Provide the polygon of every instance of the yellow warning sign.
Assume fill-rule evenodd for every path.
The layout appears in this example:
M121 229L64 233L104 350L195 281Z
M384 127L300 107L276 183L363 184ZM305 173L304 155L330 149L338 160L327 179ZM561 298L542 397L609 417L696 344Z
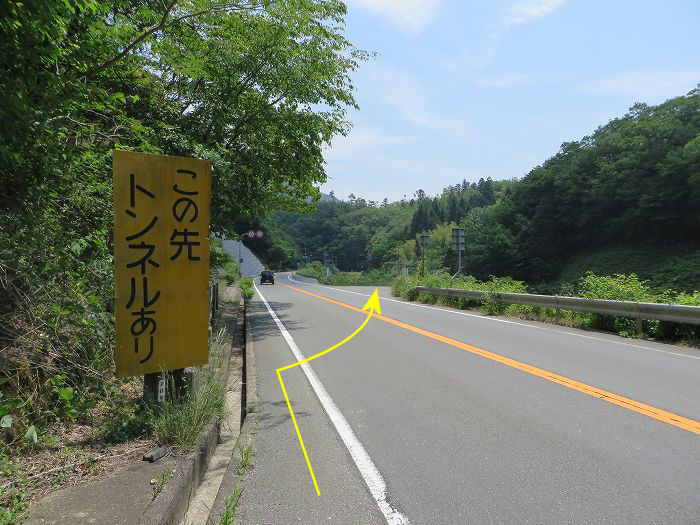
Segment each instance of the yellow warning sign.
M205 364L208 359L208 325L209 307L208 290L210 259L209 236L211 173L211 161L122 151L113 151L114 209L115 326L116 332L115 362L117 376L124 377Z

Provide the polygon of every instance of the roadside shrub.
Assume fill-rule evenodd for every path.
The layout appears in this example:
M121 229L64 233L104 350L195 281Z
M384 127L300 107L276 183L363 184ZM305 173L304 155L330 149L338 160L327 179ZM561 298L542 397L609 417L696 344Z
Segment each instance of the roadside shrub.
M328 285L347 286L382 286L391 284L392 278L381 270L375 269L365 272L356 272L332 271L329 277L326 274L326 267L319 261L314 261L295 272L299 275L306 277L317 279L320 283Z
M487 293L488 299L483 302L483 307L488 314L493 315L502 315L506 313L515 314L525 314L531 311L531 307L520 305L514 305L499 301L495 299L495 294L500 293L528 293L526 285L522 282L509 277L500 277L491 276L489 281L480 283L476 280L474 284L477 288Z
M41 236L33 237L23 230L0 244L0 372L0 418L6 416L4 438L0 440L0 451L7 447L21 448L36 443L35 437L40 438L49 424L58 418L68 424L91 407L115 381L113 374L113 302L112 261L105 229L66 241L52 229L53 221L47 220Z
M450 274L444 268L437 271L427 274L423 277L417 276L420 281L420 286L433 287L440 287L444 288L449 287L451 278ZM441 302L447 297L436 296L431 294L419 293L418 296L418 301L425 303L434 304L439 302L446 305L446 302Z
M587 272L581 279L579 283L579 296L594 299L600 299L645 302L656 302L656 297L651 291L646 282L641 280L633 273L628 275L620 274L615 274L611 276L598 276L591 272ZM637 332L635 319L609 315L589 313L581 313L580 316L588 326L599 329L612 330L625 337L635 337ZM658 327L658 321L644 320L643 325L645 333L654 334Z
M408 300L417 300L424 303L439 304L462 309L477 308L491 315L506 315L566 324L587 328L611 330L625 337L637 337L636 319L563 310L558 316L552 308L537 308L524 305L515 305L497 301L495 297L496 293L529 293L527 284L509 277L492 277L487 281L481 281L470 275L452 278L445 269L423 276L417 275L399 276L392 282L392 294ZM700 292L678 294L672 290L654 293L646 283L634 274L627 275L599 276L589 272L580 280L578 293L571 287L565 289L561 295L613 300L662 303L700 306ZM642 325L645 334L666 340L681 341L696 345L700 342L700 327L652 320L643 320ZM488 295L486 301L418 293L416 286L423 286L485 291Z
M492 315L500 315L505 313L516 314L526 314L531 312L531 308L526 306L510 305L491 298L484 301L458 297L440 296L418 292L414 289L419 286L439 288L453 288L467 290L477 290L493 294L501 292L516 293L527 293L527 287L523 282L507 277L491 277L489 281L482 282L470 275L457 277L453 279L447 270L443 269L423 276L415 275L397 277L392 283L392 294L410 300L417 300L421 302L433 304L437 303L443 305L462 309L479 307Z
M700 326L675 323L664 321L660 321L658 327L657 334L659 338L676 341L682 340L694 345L700 344ZM700 306L700 291L695 291L689 294L683 293L677 294L672 302L676 304L691 306Z
M237 263L231 260L225 263L221 270L221 275L228 285L230 286L234 284L238 278L238 274L239 270Z
M253 284L253 280L250 276L242 279L239 282L241 295L245 301L249 301L253 297L254 293Z
M229 286L233 285L238 280L238 265L224 248L221 240L217 238L211 238L211 267L213 268L219 269L221 275Z
M402 275L394 279L391 286L391 291L392 295L404 298L413 301L417 299L417 293L414 288L419 284L415 275Z
M366 272L345 272L339 271L331 273L330 277L322 277L318 279L323 284L343 286L383 286L391 284L391 277L380 270L377 269Z
M325 268L323 264L319 261L314 261L306 265L300 269L296 273L299 275L306 277L320 279L325 276Z

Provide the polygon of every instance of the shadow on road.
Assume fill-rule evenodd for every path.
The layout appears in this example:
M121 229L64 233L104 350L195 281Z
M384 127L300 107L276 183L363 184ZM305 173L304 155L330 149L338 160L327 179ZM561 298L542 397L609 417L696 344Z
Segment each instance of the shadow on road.
M268 402L262 402L257 405L256 409L259 413L259 423L258 428L263 429L269 429L277 427L287 423L291 418L288 412L285 400L278 400L280 401ZM294 413L297 420L312 415L307 411L299 411L295 410ZM277 408L284 408L284 414L272 415L274 414L269 413L273 411L277 412ZM290 399L291 406L294 407L295 403Z
M270 315L265 306L261 301L250 301L247 306L248 312L247 312L252 324L252 337L254 342L262 340L269 336L275 336L280 335L279 329ZM304 323L291 318L283 312L292 307L294 303L269 301L268 303L285 327L290 332L308 328Z

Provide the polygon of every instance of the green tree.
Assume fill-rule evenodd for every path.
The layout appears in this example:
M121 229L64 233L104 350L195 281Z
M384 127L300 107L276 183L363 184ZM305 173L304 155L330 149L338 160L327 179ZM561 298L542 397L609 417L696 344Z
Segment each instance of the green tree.
M356 107L350 75L369 54L355 48L343 35L344 4L336 0L179 0L131 2L125 0L7 1L0 3L0 200L0 373L13 377L13 388L31 393L45 384L46 375L58 369L66 371L67 379L73 386L92 381L82 392L98 391L112 372L112 308L113 294L111 249L112 221L111 152L113 148L211 159L213 163L212 229L219 234L233 233L242 222L276 208L307 209L318 194L317 186L325 180L323 149L335 135L348 132L347 109ZM295 257L292 244L270 256L280 260Z

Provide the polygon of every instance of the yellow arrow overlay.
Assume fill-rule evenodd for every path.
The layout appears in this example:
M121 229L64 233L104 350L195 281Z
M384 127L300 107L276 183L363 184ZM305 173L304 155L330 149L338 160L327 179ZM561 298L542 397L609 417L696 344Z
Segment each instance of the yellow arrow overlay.
M361 310L369 310L369 313L364 321L352 334L333 346L301 361L276 369L277 374L288 408L304 456L318 496L320 496L320 491L299 428L285 388L281 373L282 372L322 356L343 345L357 335L365 326L375 310L379 315L381 312L377 288L375 290Z

